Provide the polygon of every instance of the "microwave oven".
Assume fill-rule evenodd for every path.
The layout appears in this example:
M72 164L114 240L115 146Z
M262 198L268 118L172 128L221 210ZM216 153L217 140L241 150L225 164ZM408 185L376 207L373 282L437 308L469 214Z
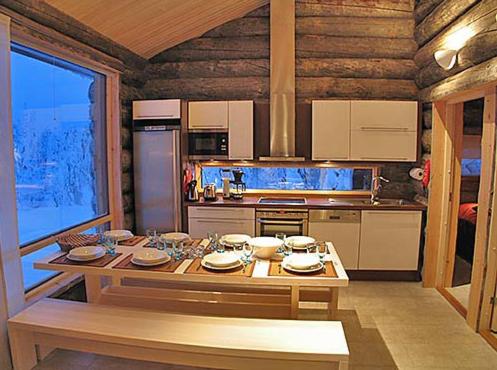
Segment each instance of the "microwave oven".
M228 132L210 131L200 131L196 132L188 132L188 155L191 160L204 160L215 159L217 160L228 159Z

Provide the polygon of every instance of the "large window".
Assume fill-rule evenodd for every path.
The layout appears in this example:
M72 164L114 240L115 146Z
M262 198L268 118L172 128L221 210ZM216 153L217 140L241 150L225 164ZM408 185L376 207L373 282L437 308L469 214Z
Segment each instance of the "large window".
M240 169L244 172L243 181L246 183L247 189L258 190L291 190L314 191L367 191L371 188L372 169L345 168L285 167L245 167ZM204 166L202 169L201 181L202 179L202 186L213 182L218 187L222 187L222 177L228 176L232 179L232 174L223 170L232 170L228 167L216 167Z
M43 53L13 43L11 52L12 118L14 147L15 174L19 243L24 247L105 215L109 213L106 159L107 146L106 137L105 76L93 71ZM32 262L57 250L56 243L22 256L25 289L30 289L52 276L52 272L33 270Z

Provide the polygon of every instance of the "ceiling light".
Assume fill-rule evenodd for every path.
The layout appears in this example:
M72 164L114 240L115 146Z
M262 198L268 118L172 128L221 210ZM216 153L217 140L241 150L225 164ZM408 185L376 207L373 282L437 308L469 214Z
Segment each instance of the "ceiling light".
M454 49L443 49L436 51L434 54L435 59L439 66L446 70L449 70L454 67L455 64L457 59L457 55L458 51Z

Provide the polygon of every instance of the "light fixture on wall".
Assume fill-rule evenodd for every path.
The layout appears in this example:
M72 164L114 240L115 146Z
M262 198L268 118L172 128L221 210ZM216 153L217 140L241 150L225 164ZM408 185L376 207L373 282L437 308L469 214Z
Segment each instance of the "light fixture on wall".
M439 66L446 70L449 70L454 67L455 64L457 60L457 56L458 50L452 49L440 49L442 50L437 50L434 54L435 59Z

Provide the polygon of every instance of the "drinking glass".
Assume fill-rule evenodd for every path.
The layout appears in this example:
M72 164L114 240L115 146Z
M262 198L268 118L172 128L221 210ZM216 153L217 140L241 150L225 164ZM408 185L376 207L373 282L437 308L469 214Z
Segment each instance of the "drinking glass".
M319 256L320 262L323 262L327 252L327 249L326 244L321 243L316 245L318 246L316 247L318 256Z
M253 253L253 247L247 243L243 245L243 253L245 257L245 261L246 263L250 263L251 261L251 257Z
M282 240L284 242L286 238L286 234L284 233L277 233L276 232L275 237L278 239ZM277 253L281 253L284 252L284 247L280 247L279 249L278 247Z
M173 242L173 249L175 257L175 260L178 260L182 258L184 249L184 245L183 242L175 242L177 241Z
M160 250L166 250L167 244L165 240L158 240L157 243L157 249Z
M285 243L283 246L283 254L286 256L288 256L292 254L293 253L293 249L291 244L289 244Z
M307 253L317 253L317 244L315 243L311 244L310 243L307 247Z
M113 237L108 236L104 238L104 243L103 243L106 249L106 253L110 255L115 255L116 252L115 252L117 244L118 244L117 238L113 238Z
M219 237L217 233L215 232L208 232L208 237L209 243L210 241L209 248L213 251L215 251L217 248L217 244Z
M149 241L149 243L148 244L154 247L157 247L157 233L156 229L150 228L148 229L146 229L146 235Z

